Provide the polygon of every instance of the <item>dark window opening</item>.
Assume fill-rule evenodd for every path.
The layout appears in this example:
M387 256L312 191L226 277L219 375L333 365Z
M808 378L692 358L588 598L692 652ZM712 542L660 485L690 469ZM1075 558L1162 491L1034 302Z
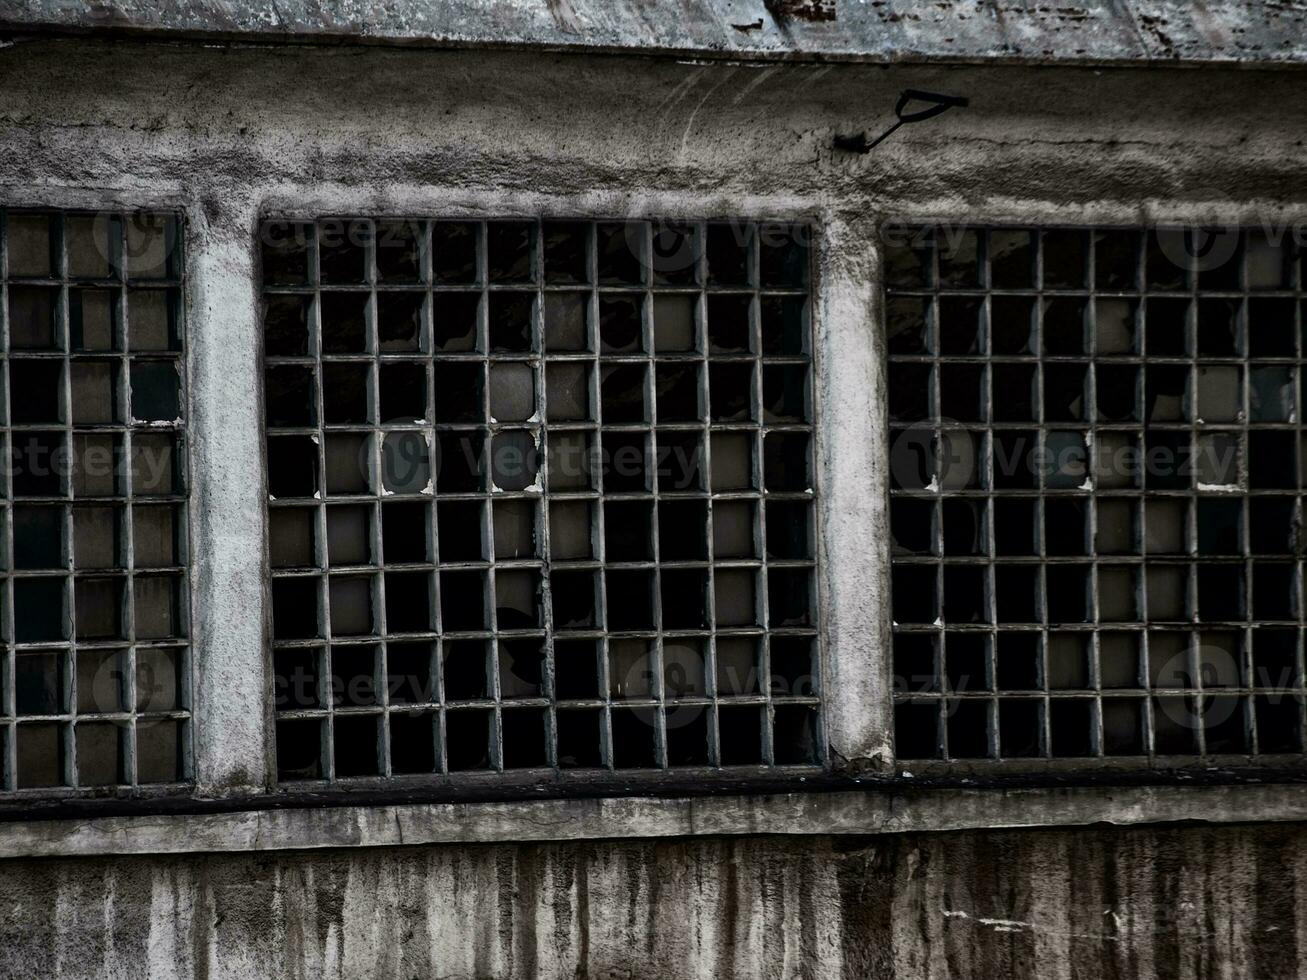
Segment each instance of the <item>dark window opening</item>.
M1195 258L1177 230L900 228L886 242L893 615L897 754L902 759L1117 759L1125 765L1168 765L1188 757L1266 758L1303 752L1303 507L1307 489L1307 442L1302 431L1305 269L1297 245L1270 243L1253 231L1236 231L1220 257Z
M265 228L264 282L269 521L280 779L325 780L476 771L821 765L826 760L819 707L807 229L736 222L660 226L648 222L332 220ZM39 568L62 558L24 545L21 559ZM165 410L167 391L151 389L153 413ZM279 676L284 669L302 676L298 689Z
M14 750L0 776L0 789L129 787L190 781L185 452L181 226L176 215L7 211L0 217L5 249L4 384L0 417L10 449L10 486L0 488L0 529L8 528L13 543L0 567L0 605L13 611L0 626L0 742ZM299 311L285 304L270 315L270 343L281 348ZM299 555L303 536L288 525L278 530L276 553L283 563ZM278 488L294 481L293 451L274 476ZM291 414L297 409L290 398L275 411ZM281 276L294 271L273 261Z

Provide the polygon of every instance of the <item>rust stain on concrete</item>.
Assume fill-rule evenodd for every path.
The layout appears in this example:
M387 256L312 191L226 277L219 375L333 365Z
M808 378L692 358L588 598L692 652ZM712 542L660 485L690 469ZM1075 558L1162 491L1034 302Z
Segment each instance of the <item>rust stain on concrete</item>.
M798 20L812 22L828 22L837 20L836 0L765 0L767 8L777 20Z

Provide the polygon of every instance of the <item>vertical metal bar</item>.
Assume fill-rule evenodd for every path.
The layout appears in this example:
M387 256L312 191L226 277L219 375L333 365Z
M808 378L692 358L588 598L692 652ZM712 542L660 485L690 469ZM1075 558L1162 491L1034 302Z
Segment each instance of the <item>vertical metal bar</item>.
M444 667L446 656L442 603L443 590L441 573L442 557L439 523L440 514L439 435L435 427L439 422L435 408L437 395L434 362L438 355L436 346L435 299L437 288L434 253L435 222L426 222L424 236L427 246L423 267L426 276L430 314L432 365L428 371L430 424L433 453L433 498L430 506L431 522L431 535L433 626L438 638L430 644L430 677L434 686L434 698L438 704L435 719L437 742L435 752L435 770L440 773L448 773L448 761ZM479 296L474 331L474 347L482 335L484 296ZM474 241L474 253L480 251Z
M761 636L752 639L756 645L755 659L765 670L770 662L770 643L772 624L770 620L770 579L767 558L765 509L768 492L764 482L765 438L764 344L761 328L761 253L760 228L755 222L744 225L747 238L747 278L750 286L749 311L749 342L752 349L753 390L751 394L752 414L755 424L754 445L756 488L747 505L753 513L752 535L757 543L759 564L755 580L757 611L756 622L762 625ZM765 765L774 765L774 711L771 688L765 673L760 679L760 692L764 700L761 715L761 759Z
M988 689L997 692L1001 687L998 681L998 652L999 638L997 544L995 532L996 508L994 492L994 443L996 438L993 388L992 291L987 288L980 300L978 329L980 333L978 350L984 360L981 377L981 414L987 431L980 451L981 485L984 495L976 501L981 528L978 535L984 555L987 593L986 600L989 628L987 632L984 665ZM997 757L1003 756L1001 724L1002 702L995 698L992 703L989 729L990 755ZM982 284L988 274L988 257L981 255Z
M695 278L697 289L695 295L694 331L699 357L699 384L703 407L703 464L706 483L705 513L706 517L706 601L711 632L708 639L708 662L704 672L712 675L713 700L708 727L710 764L721 765L720 705L721 693L716 687L718 624L716 610L716 588L715 510L717 491L713 477L712 458L713 416L709 350L708 275L707 251L708 227L706 222L697 222L690 226L698 246L695 258Z
M1298 510L1299 520L1307 520L1307 502L1302 495L1307 484L1307 422L1304 417L1304 407L1307 403L1307 379L1303 375L1307 367L1307 345L1303 336L1307 328L1307 253L1307 249L1300 249L1298 254L1293 256L1289 286L1294 292L1294 332L1298 383L1296 407L1299 462L1299 491ZM1300 580L1304 588L1302 602L1297 611L1298 641L1295 645L1295 654L1297 734L1300 748L1307 745L1307 676L1304 676L1307 666L1304 662L1304 626L1307 622L1307 581L1307 566L1299 555L1298 567ZM1242 523L1247 530L1247 520Z
M599 327L598 225L592 224L587 253L590 286L586 304L585 324L593 411L593 430L593 453L585 465L593 467L592 480L588 487L593 527L593 550L597 565L591 585L596 591L596 628L601 631L598 643L601 696L604 702L602 737L604 744L603 764L610 769L616 768L616 749L612 734L613 687L607 594L606 554L605 491L603 422L601 341Z
M327 536L324 530L323 547L325 559L318 573L319 585L318 603L319 609L321 646L319 650L319 707L324 713L319 725L322 748L322 778L330 783L335 781L334 699L331 615L330 586L331 563ZM312 351L315 389L315 426L317 430L318 480L317 494L322 501L327 499L326 441L323 378L323 347L320 327L317 338L317 349ZM321 325L322 283L322 258L321 253L324 221L314 223L315 234L311 243L309 259L314 297L314 306ZM369 309L365 314L365 348L371 344L371 317ZM325 505L321 505L326 528Z
M1084 327L1090 367L1087 379L1089 397L1087 401L1088 429L1086 452L1087 480L1091 488L1086 504L1089 541L1089 553L1093 556L1094 612L1096 626L1090 639L1090 684L1094 691L1095 713L1099 720L1098 756L1106 755L1106 729L1103 712L1102 656L1100 624L1102 620L1099 541L1101 497L1097 480L1097 465L1100 441L1098 425L1100 414L1098 402L1098 375L1099 341L1097 311L1096 251L1093 233L1082 230L1085 253L1083 271L1085 278L1085 300ZM1136 594L1136 620L1141 615ZM1041 253L1043 249L1043 238L1041 234Z
M549 485L548 458L548 402L546 325L545 320L547 271L545 267L545 235L543 221L535 225L535 252L539 258L533 329L533 353L532 378L535 397L535 414L539 422L534 431L537 448L537 481L542 491L531 499L533 558L540 560L539 575L539 598L544 635L542 642L544 653L540 693L549 701L545 711L545 765L558 769L557 726L554 635L551 579L548 558L550 554L550 523L548 510L545 504Z
M670 764L667 741L666 714L665 622L662 598L659 529L661 493L655 348L653 324L653 277L652 256L653 238L651 221L640 221L640 254L638 261L644 281L640 297L640 345L644 353L645 389L648 406L647 422L649 435L645 444L649 482L646 488L651 497L649 505L652 565L651 575L653 624L655 633L649 647L651 687L655 702L653 710L656 768L667 768ZM630 242L629 224L625 233Z
M1236 354L1240 356L1240 372L1243 378L1244 416L1248 416L1252 347L1250 307L1249 234L1246 228L1240 232L1239 247L1237 251L1239 265L1236 287L1241 294L1235 314ZM1245 621L1238 633L1239 649L1235 651L1237 685L1248 690L1257 684L1253 674L1253 624L1255 613L1253 605L1253 582L1250 571L1247 575L1248 600L1244 615ZM1294 401L1290 419L1294 424L1294 450L1296 456L1295 481L1301 487L1302 461L1301 417L1303 402L1300 387L1300 371L1296 365L1292 368ZM1244 737L1250 754L1255 757L1261 754L1255 716L1255 698L1250 694L1240 694L1237 704L1243 718ZM1298 621L1302 619L1299 581L1296 562L1292 574L1292 584L1297 595L1292 597L1292 609ZM1197 499L1195 495L1191 518L1193 530L1192 553L1197 556ZM1236 480L1242 488L1248 484L1236 473ZM1295 331L1295 349L1299 337Z
M61 725L61 734L66 746L68 785L76 786L80 783L77 756L76 728L72 719L77 709L77 636L76 597L77 563L75 559L73 489L71 467L65 467L62 491L64 501L60 506L60 543L69 613L69 636L66 647L59 651L63 674L66 679L66 702L61 705L61 714L66 714L71 721ZM55 328L56 345L61 351L61 383L60 402L63 415L62 437L69 460L73 449L73 420L71 338L69 326L69 292L65 237L63 233L64 216L58 212L49 215L49 233L57 240L51 254L56 266L52 271L53 277L59 280ZM115 508L114 520L125 520L125 511ZM134 712L135 701L126 707Z
M9 369L9 353L11 349L8 289L8 212L0 211L0 342L3 346L4 417L3 422L3 447L5 454L4 483L5 499L11 505L6 509L5 534L5 553L8 567L4 582L3 609L6 645L5 654L5 669L4 712L8 722L5 729L8 734L4 747L4 789L11 790L17 788L16 660L15 646L17 637L13 598L14 535L13 486L13 443L11 401L11 373Z
M496 439L501 429L497 423L489 421L483 448L486 471L483 475L484 500L480 509L484 538L490 559L483 586L491 637L486 643L490 674L490 696L493 700L490 758L492 767L503 772L503 733L501 685L500 680L496 582L498 569L494 546L493 504L494 490L492 462ZM491 293L489 271L489 221L481 224L482 250L486 264L485 281L487 320L487 341L483 351L483 377L482 394L484 419L492 420L491 405L492 371L497 360L491 349L489 338L489 310Z
M383 777L391 776L389 697L385 688L388 632L386 590L386 570L388 562L383 547L383 507L381 501L385 499L384 420L380 411L381 383L380 300L377 288L380 278L378 270L378 224L372 220L357 223L368 230L365 235L365 274L373 306L375 345L371 370L377 381L371 386L370 397L375 429L373 456L376 485L373 490L376 499L369 504L373 517L370 524L374 570L371 574L375 604L373 631L378 641L371 646L373 681L380 680L383 690L374 692L374 702L381 706L381 713L374 721L374 751L378 774ZM424 323L419 312L419 351L423 343Z
M128 285L131 280L130 255L126 239L128 215L123 220L109 227L117 229L117 240L110 248L122 256L118 271L119 343L124 425L123 486L124 503L122 511L125 521L124 547L127 571L123 607L128 627L125 632L128 644L124 683L125 705L132 713L126 740L124 765L131 784L135 785L139 782L136 713L138 701L136 686L137 654L135 599L134 522L131 518L135 489L135 475L133 471L135 422L132 409L131 358L131 311Z
M1050 629L1051 621L1048 580L1048 550L1047 546L1049 525L1047 486L1042 472L1036 475L1036 501L1041 520L1038 577L1042 624L1039 632L1040 670L1044 695L1040 700L1040 745L1045 758L1054 755L1051 733L1052 704L1050 678ZM1045 459L1047 427L1049 423L1046 410L1046 352L1043 292L1036 290L1033 300L1034 357L1036 366L1035 399L1037 403L1032 414L1037 418L1036 447L1040 460ZM987 289L993 290L992 263L988 254L984 264L984 282ZM1037 287L1043 284L1037 280Z
M1186 320L1185 368L1186 372L1185 404L1181 410L1181 421L1189 452L1188 462L1192 463L1197 446L1197 378L1199 355L1200 272L1196 261L1191 258L1187 272L1189 308ZM1196 755L1206 757L1205 718L1200 648L1200 632L1193 624L1185 634L1191 690L1185 692L1186 697L1191 697L1195 710L1191 716L1197 725L1194 734ZM1192 597L1197 600L1198 567L1192 563L1187 570ZM1196 484L1191 481L1188 496L1177 498L1182 507L1196 499ZM1245 557L1245 598L1251 575L1251 564ZM1194 624L1201 618L1202 609L1195 609L1188 617L1189 623ZM1243 381L1247 384L1246 361ZM1148 508L1145 503L1144 509L1146 521Z

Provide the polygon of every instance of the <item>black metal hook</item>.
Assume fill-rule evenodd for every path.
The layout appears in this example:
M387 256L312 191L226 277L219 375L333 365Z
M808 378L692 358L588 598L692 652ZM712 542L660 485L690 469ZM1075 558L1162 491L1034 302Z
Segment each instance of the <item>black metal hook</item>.
M921 122L939 115L952 108L969 106L968 98L909 89L902 92L895 108L896 122L888 129L873 141L868 142L865 134L850 136L836 135L834 143L837 148L850 152L865 154L885 140L903 125ZM931 103L927 108L905 114L904 110L913 101Z

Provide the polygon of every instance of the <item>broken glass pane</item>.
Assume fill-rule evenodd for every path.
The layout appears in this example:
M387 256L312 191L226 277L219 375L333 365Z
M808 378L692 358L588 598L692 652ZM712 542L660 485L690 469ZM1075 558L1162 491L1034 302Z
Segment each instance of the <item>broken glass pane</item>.
M510 430L497 433L493 438L491 454L491 478L493 486L503 491L521 491L536 485L539 463L539 452L535 432L528 430Z
M498 643L499 663L500 697L506 699L540 697L543 693L546 652L544 644L539 638L502 640ZM505 731L505 740L509 740L509 733Z
M429 508L426 502L400 501L385 501L382 506L382 548L388 564L429 561L430 551Z
M588 243L589 229L587 224L579 222L548 222L543 223L543 237L544 247L543 266L545 280L552 284L565 284L584 283L589 281Z
M708 577L706 569L688 568L664 568L660 577L663 623L663 628L667 630L697 630L707 628L710 624L708 604ZM668 560L665 553L662 558Z
M382 282L416 282L420 277L420 251L421 229L417 222L409 221L378 222L376 229L375 257L378 280Z
M170 422L180 418L182 411L182 394L180 388L179 366L173 361L132 361L132 418L142 422Z
M369 350L367 323L368 294L364 293L344 292L326 292L321 295L320 304L322 351L328 354L363 353Z
M66 703L67 688L63 653L18 653L15 657L15 703L17 715L21 717L59 714L67 710Z
M1252 421L1277 422L1294 422L1294 409L1296 401L1295 382L1295 369L1283 366L1259 366L1253 368L1250 374L1250 417Z
M434 342L437 350L445 352L465 352L477 349L479 328L480 292L437 291L433 295L432 303L433 313Z
M489 294L489 342L491 351L516 352L526 352L532 350L534 299L534 294L523 292L494 292Z
M608 571L605 576L608 602L606 613L608 629L616 631L645 631L654 629L653 596L653 573L644 571L624 571Z
M380 417L382 423L418 422L427 419L427 379L425 366L420 363L383 363L380 367L379 381Z
M420 493L426 491L432 484L430 453L426 433L417 431L388 432L384 438L382 455L383 485L386 491L394 493ZM329 493L331 473L329 458L328 465Z
M637 352L643 349L643 294L626 295L610 293L601 295L599 306L599 333L602 353L624 353Z
M435 278L438 283L469 283L477 281L477 244L479 236L479 225L469 222L441 222L432 223L432 262Z
M424 293L378 292L376 301L378 346L381 351L416 351L422 348L422 328Z
M495 576L496 625L498 629L505 630L532 629L543 625L543 610L541 606L541 586L539 573L534 570L501 570Z

